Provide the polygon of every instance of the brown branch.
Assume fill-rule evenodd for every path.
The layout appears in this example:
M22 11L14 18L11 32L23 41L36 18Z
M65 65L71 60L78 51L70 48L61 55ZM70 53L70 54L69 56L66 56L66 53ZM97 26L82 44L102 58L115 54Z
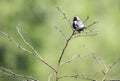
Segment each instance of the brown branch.
M17 74L10 70L3 67L0 67L0 71L4 74L2 76L14 78L23 78L29 80L38 81L40 81L30 76L25 76Z
M72 38L74 34L75 31L73 31L73 32L69 38L67 39L64 47L58 60L58 64L56 74L56 81L60 80L58 79L59 75L60 64L65 51L67 47L69 42Z
M72 28L72 34L70 36L67 40L66 38L66 42L64 47L58 60L58 64L56 74L56 81L60 80L57 78L59 78L59 74L60 70L59 71L60 67L61 61L65 51L67 47L69 42L72 38L74 36L75 30L74 32ZM67 21L71 28L73 27L72 26L72 24L71 23L64 12L58 7L57 6L57 10L63 15L65 20Z
M60 63L64 54L65 51L67 47L69 42L72 38L74 34L75 31L74 30L70 37L66 40L66 43L63 49L58 61L58 65L60 65Z

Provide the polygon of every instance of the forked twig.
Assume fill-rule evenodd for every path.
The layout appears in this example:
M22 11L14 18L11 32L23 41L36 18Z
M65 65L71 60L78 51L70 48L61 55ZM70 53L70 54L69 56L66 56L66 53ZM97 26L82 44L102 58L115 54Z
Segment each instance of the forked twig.
M18 27L17 30L17 31L24 43L30 48L31 48L32 51L34 56L39 60L45 64L49 67L56 72L56 69L44 60L37 52L29 43L25 40Z
M67 39L67 37L66 36L60 28L59 30L57 26L54 27L61 33L61 34L65 39L66 41Z
M72 62L73 61L79 58L81 56L79 55L74 55L74 57L73 55L71 59L70 57L70 59L66 61L61 63L60 65L61 65Z
M20 32L18 27L17 30L17 31L20 36L25 44L30 48L33 50L31 51L25 48L16 42L14 39L4 32L0 32L1 34L5 36L19 48L26 52L27 52L34 55L36 58L45 64L49 67L56 72L56 69L46 62L36 51L24 38Z
M58 11L64 16L64 20L65 18L66 20L72 29L72 25L70 21L67 17L65 13L57 6Z
M102 70L104 74L104 71L107 67L103 60L99 57L94 54L96 53L93 52L84 45L85 49L88 50L93 57L98 63L102 69Z
M63 49L58 61L58 65L60 65L61 60L67 47L69 42L72 38L74 36L74 32L75 32L74 30L70 37L66 40L66 43Z
M10 77L15 78L23 78L29 80L38 81L40 81L30 76L25 76L17 74L10 70L3 67L0 67L0 70L3 75L2 76Z
M107 68L107 67L103 60L99 57L94 54L92 54L94 58L98 63L101 67L104 74L104 70L108 69Z
M7 37L10 41L11 42L15 44L16 46L17 47L23 50L24 51L29 53L32 54L32 52L26 49L15 41L14 39L4 32L0 32L1 34Z
M107 73L120 61L120 58L119 58L115 60L112 64L108 66L104 72L104 77L103 75L102 81L105 81Z

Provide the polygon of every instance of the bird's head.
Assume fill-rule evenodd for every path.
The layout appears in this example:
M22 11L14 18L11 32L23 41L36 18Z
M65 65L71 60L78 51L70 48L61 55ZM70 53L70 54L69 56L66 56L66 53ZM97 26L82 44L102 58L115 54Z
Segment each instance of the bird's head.
M73 21L79 20L79 17L75 16L73 19Z

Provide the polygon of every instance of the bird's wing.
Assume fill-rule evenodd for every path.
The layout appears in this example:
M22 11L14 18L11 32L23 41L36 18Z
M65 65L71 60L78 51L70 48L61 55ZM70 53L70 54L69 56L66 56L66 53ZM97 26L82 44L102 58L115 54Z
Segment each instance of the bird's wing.
M77 24L79 28L83 28L84 26L83 22L79 20L76 22L76 26Z

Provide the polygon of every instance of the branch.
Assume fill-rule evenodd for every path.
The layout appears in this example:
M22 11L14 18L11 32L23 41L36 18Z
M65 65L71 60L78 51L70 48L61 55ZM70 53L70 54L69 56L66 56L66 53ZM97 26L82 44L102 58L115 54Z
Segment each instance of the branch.
M94 58L98 63L101 67L103 72L104 74L105 72L103 71L107 69L107 68L106 64L104 62L101 58L97 56L93 53L94 54L92 54ZM104 67L104 68L103 69L103 67Z
M17 30L17 31L19 35L25 44L30 48L31 48L31 49L33 52L33 54L37 59L41 61L45 64L56 72L56 69L54 68L49 64L45 61L44 60L37 52L29 43L25 40L18 27Z
M74 30L70 37L66 40L66 43L63 49L58 61L58 65L60 65L61 60L67 47L69 42L72 38L74 34L75 31Z
M97 56L89 49L84 45L85 49L88 50L93 57L95 59L102 69L102 70L104 74L104 71L107 67L103 60L99 57Z
M107 67L104 73L104 75L102 79L102 81L105 81L106 76L109 71L120 61L120 58L116 59L111 65L108 66L110 67Z
M18 33L22 39L25 44L33 50L31 51L30 51L23 47L14 40L14 39L4 32L0 32L1 34L5 36L12 42L19 48L26 52L27 52L34 55L35 57L49 67L56 72L56 69L54 68L49 64L45 61L44 60L36 51L24 38L20 32L18 28L17 29Z
M48 78L48 81L51 81L52 74L50 74Z
M17 47L23 50L24 51L29 53L32 54L32 52L26 49L16 42L14 39L4 32L0 32L1 34L7 37L10 41L16 45L16 47Z
M57 6L57 10L64 16L64 20L65 18L66 20L72 29L72 25L70 21L67 17L65 13Z
M95 24L99 22L93 22L93 23L87 26L86 27L86 28L90 27Z
M70 57L70 59L66 61L61 63L60 65L61 65L72 62L73 61L79 58L81 56L79 55L74 55L74 57L73 55L71 59Z
M87 16L87 18L82 22L85 23L89 18L89 16Z
M65 39L66 41L67 39L67 38L65 34L64 34L62 30L58 29L58 27L56 25L55 27Z
M94 34L85 34L81 35L83 34L76 35L73 37L71 38L73 39L79 37L85 37L94 36L98 34L96 33Z
M68 75L59 77L59 79L66 78L73 78L78 79L78 78L86 80L94 81L98 81L97 80L90 78L87 77L86 74L78 74L76 75Z
M0 67L0 71L4 74L2 76L10 77L15 78L23 78L29 80L38 81L40 81L30 76L26 76L20 75L15 73L10 70L3 67Z

